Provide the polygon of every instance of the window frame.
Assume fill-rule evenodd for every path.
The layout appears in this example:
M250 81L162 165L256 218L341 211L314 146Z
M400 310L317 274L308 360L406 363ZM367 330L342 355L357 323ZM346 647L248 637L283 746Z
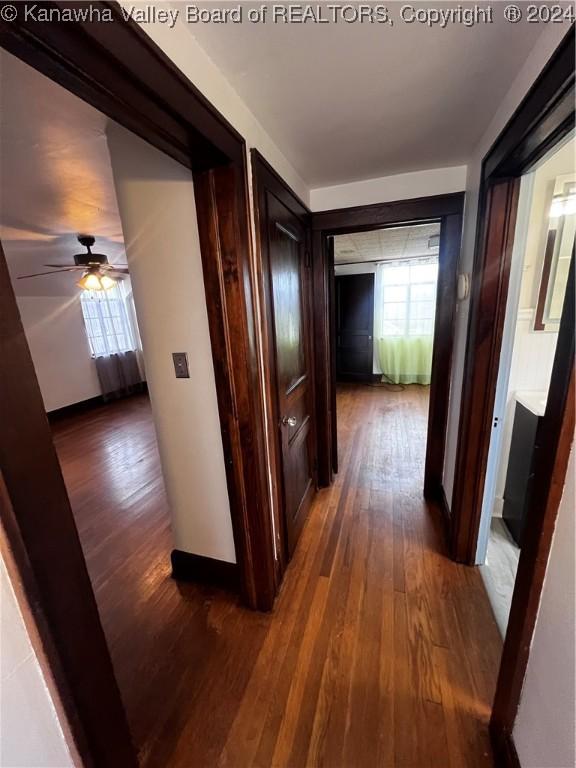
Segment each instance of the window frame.
M126 300L120 287L117 285L107 291L83 291L80 296L80 302L88 344L93 358L125 353L136 349L135 339L126 305ZM120 337L125 339L125 345L119 343ZM93 332L96 324L101 333ZM121 330L116 327L117 320ZM103 311L106 306L108 314ZM112 310L117 307L117 313ZM108 330L111 325L112 331Z

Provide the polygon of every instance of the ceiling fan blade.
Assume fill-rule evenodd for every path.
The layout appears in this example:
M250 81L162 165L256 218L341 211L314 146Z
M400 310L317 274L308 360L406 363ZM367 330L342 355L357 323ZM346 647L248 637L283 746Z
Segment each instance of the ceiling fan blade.
M74 269L78 270L82 269L82 270L86 269L86 267L78 265L70 265L70 266L54 264L45 264L42 266L64 269Z
M126 265L107 264L100 267L100 268L107 271L113 271L128 274L129 272L128 266Z
M18 276L17 279L25 279L40 276L64 272L73 271L77 269L76 267L71 267L69 268L64 268L38 273L30 274L28 275Z

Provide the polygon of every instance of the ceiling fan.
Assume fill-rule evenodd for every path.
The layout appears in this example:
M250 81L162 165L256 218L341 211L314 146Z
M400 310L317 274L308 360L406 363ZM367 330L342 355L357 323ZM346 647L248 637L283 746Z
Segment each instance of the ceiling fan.
M103 254L93 253L91 249L95 242L95 238L90 235L77 235L78 242L86 248L88 252L74 255L74 265L68 266L53 264L45 264L44 266L57 268L50 271L21 276L17 279L26 279L40 276L65 272L82 270L83 274L77 285L86 290L108 290L113 287L118 279L123 279L123 276L129 274L128 265L109 264L107 256Z

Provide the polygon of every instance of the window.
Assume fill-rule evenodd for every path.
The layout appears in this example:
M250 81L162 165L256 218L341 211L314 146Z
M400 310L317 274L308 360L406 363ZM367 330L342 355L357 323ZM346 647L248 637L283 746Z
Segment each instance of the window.
M379 264L377 273L376 300L379 305L377 314L380 327L376 329L376 335L381 338L392 337L425 337L433 335L436 299L436 288L438 272L438 260L424 260L393 262Z
M89 343L93 357L100 357L135 349L134 339L132 334L125 303L120 287L117 285L107 291L83 291L80 298Z

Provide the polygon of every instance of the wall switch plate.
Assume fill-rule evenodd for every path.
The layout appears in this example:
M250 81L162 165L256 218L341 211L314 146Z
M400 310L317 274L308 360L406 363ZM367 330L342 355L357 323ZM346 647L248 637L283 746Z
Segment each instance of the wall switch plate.
M188 362L187 353L183 352L173 352L172 355L176 378L190 378Z

